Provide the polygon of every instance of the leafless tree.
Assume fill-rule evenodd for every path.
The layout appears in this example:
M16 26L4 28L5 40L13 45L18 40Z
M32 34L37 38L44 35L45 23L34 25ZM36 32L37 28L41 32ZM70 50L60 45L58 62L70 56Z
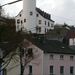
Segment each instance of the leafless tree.
M11 70L18 66L21 66L21 75L23 75L23 71L24 72L27 65L31 62L33 64L39 65L40 61L38 61L39 59L40 54L38 53L38 49L34 47L34 45L32 43L25 39L22 43L20 43L16 49L16 50L13 51L5 57L4 61L6 61L2 64L2 68L6 68L7 67L9 72ZM13 65L9 67L9 66L11 62L14 63Z

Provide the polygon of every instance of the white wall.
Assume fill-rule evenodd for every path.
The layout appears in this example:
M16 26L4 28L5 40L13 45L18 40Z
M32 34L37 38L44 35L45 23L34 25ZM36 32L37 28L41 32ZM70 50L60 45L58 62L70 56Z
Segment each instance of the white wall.
M23 30L23 24L21 23L22 19L22 17L23 11L21 11L15 18L16 30L17 31L21 30L21 27ZM17 23L18 18L20 21L20 23ZM20 15L21 13L21 17Z
M28 30L28 31L32 29L30 28L33 28L32 32L34 33L35 32L34 27L36 27L36 9L35 11L36 5L36 0L23 0L23 16L22 16L24 21L25 18L26 20L26 22L23 21L24 28ZM32 15L30 15L30 12L32 12Z
M70 38L69 41L69 45L75 45L75 38Z
M30 12L29 8L28 10L27 9L25 10L28 11L28 12L27 11L26 13L24 9L24 11L21 11L18 15L17 17L16 15L16 31L21 30L22 27L22 31L25 31L27 28L27 30L33 32L31 33L36 33L37 32L39 34L44 34L50 29L54 29L54 22L52 22L52 21L47 19L43 17L36 11L32 10L34 12L32 16L30 16L29 13L27 13ZM36 26L41 27L41 31L40 33L38 29L36 32ZM17 19L20 19L21 22L21 19L23 23L21 23L17 24ZM39 20L41 20L41 24L39 24ZM25 20L26 19L26 23L24 23L24 18ZM23 16L20 17L19 15L21 14ZM38 13L39 16L38 17L36 16ZM45 22L46 20L46 24L45 26ZM48 27L48 23L49 21L49 25ZM51 26L53 23L53 27ZM17 28L19 25L19 29ZM27 16L26 14L27 14L29 15ZM45 30L46 28L46 32ZM26 17L26 18L25 18L25 17Z
M39 27L41 27L41 31L40 34L45 34L45 27L46 29L46 33L47 31L47 30L52 29L54 29L54 23L51 21L43 17L36 11L36 14L38 14L38 18L36 15L36 20L37 24L35 24ZM39 20L41 20L41 24L39 24ZM48 27L48 21L50 25ZM51 24L53 24L53 27L51 27ZM46 24L45 26L45 22L46 20ZM39 31L38 32L39 34Z

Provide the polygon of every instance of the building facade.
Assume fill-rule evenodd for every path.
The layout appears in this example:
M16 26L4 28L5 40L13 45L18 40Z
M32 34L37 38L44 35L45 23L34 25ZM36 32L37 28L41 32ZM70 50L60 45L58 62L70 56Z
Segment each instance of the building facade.
M24 32L26 31L29 32L41 34L45 34L49 29L54 29L54 22L55 21L51 20L51 15L43 11L38 8L36 8L36 0L30 0L32 1L28 0L23 0L23 10L15 17L16 21L16 31L19 31L20 30Z
M24 75L74 75L75 73L75 51L70 48L67 46L58 41L52 40L48 41L50 40L46 40L46 42L42 41L44 40L34 39L36 40L32 40L32 41L34 45L30 46L32 47L34 51L33 50L33 53L36 49L37 51L36 55L39 54L38 59L37 57L35 62L35 60L32 60L29 64L28 62L28 66L27 64L24 71ZM8 75L12 75L14 74L19 75L20 73L20 67L19 63L16 63L12 60L8 66L7 67L7 73ZM17 65L19 66L16 66ZM14 67L15 66L17 67Z

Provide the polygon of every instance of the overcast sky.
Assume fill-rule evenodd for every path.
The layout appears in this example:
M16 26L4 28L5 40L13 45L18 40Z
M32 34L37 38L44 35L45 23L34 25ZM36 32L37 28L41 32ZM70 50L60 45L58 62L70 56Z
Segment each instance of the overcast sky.
M36 0L36 7L38 7L42 10L50 14L51 14L51 19L55 21L55 23L60 23L61 24L66 23L70 25L75 25L75 0ZM22 10L23 6L23 1L21 1L14 4L10 5L8 5L3 7L7 14L8 12L10 15L11 16L15 16ZM7 3L14 1L16 0L0 0L0 3L1 5Z

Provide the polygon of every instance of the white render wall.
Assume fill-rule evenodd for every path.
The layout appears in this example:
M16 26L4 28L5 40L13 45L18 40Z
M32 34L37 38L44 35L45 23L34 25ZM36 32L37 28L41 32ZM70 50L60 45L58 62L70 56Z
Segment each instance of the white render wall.
M70 37L69 42L70 47L71 45L75 45L75 38L71 38Z
M37 24L35 24L39 27L41 27L41 32L39 33L39 32L38 30L38 34L44 34L45 34L45 27L46 29L46 33L47 31L47 30L52 29L54 29L54 26L52 28L51 25L52 23L54 25L54 23L47 19L43 17L36 11L36 14L38 14L38 18L37 16L36 19ZM39 20L41 20L41 24L39 24ZM48 27L48 21L50 25ZM45 26L45 22L46 20L46 24Z
M26 30L24 29L29 29L27 30L33 32L31 33L36 33L37 32L39 34L44 34L48 31L47 30L52 29L54 29L54 22L52 22L52 21L47 19L42 16L36 11L35 10L36 14L35 12L36 15L28 16L30 17L27 23L27 19L26 18L26 23L24 23L24 17L26 17L22 15L25 15L23 13L23 9L16 17L16 31L17 31L21 30L21 27L23 32L24 31ZM21 23L17 24L17 19L20 19L21 22L21 19L23 23ZM41 27L41 31L40 33L38 29L36 32L36 25L38 28ZM41 20L41 24L39 24L39 20ZM38 13L39 16L38 17L36 16ZM48 27L48 21L50 25ZM51 24L53 24L53 27L51 27ZM45 26L45 22L46 20L46 24ZM18 28L19 25L19 30ZM20 15L21 13L21 17ZM45 30L46 27L46 31Z
M23 0L23 13L22 18L23 16L23 22L24 28L26 28L29 32L30 29L35 27L36 25L36 12L35 14L36 10L35 11L36 7L36 0ZM30 15L30 12L32 12L32 15ZM26 22L24 22L24 19L26 19ZM36 30L33 30L33 34L35 31Z
M16 31L22 30L20 29L23 28L23 24L21 23L22 19L22 17L23 11L22 11L16 16L15 21L16 27ZM20 20L20 23L17 23L17 20ZM21 18L20 16L21 13Z

